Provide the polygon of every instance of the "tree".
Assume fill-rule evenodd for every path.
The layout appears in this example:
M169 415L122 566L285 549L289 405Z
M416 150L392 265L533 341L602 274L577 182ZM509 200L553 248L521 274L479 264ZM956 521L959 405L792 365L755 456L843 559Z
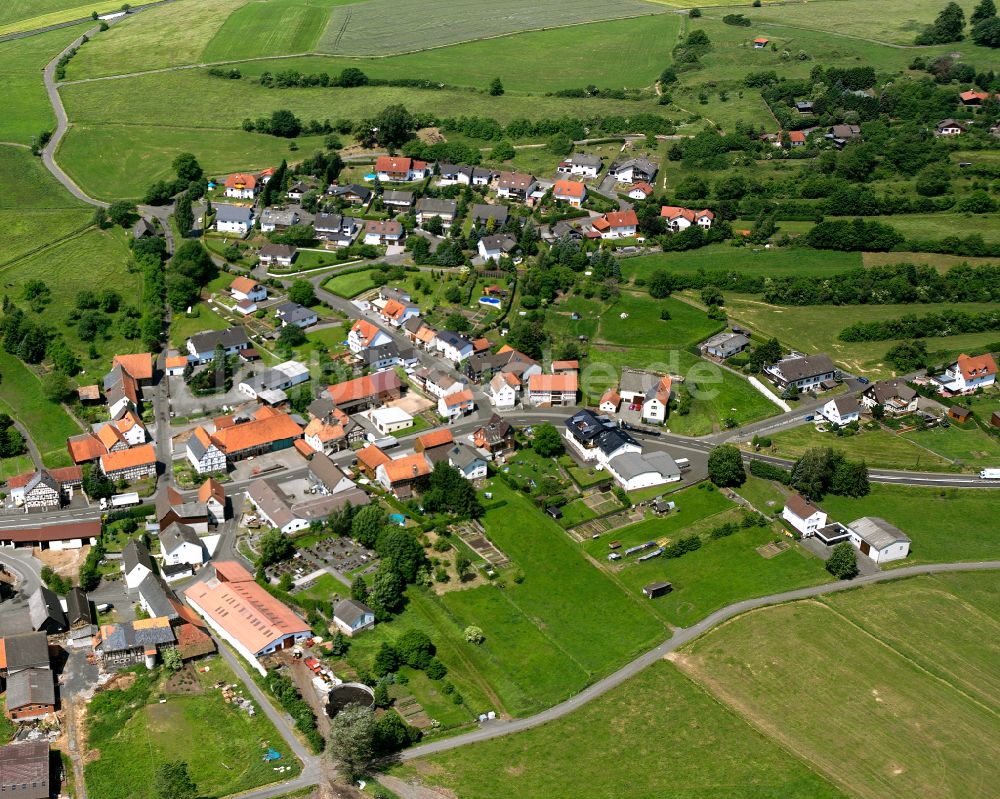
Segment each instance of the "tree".
M489 89L489 95L496 97L504 94L504 87L501 78L497 77L492 80Z
M294 138L298 136L302 129L301 121L290 111L286 109L281 109L272 112L269 129L270 134L274 136L286 138Z
M513 159L516 154L514 147L507 141L500 141L491 149L489 156L490 160L497 161L505 161Z
M289 300L304 306L312 306L316 301L316 297L312 284L305 280L299 279L294 281L289 289L288 294Z
M533 358L539 358L547 339L544 324L544 314L540 312L533 312L523 317L516 318L510 328L507 338L508 343L514 348Z
M374 117L372 127L376 129L375 137L377 141L388 147L399 147L411 138L412 133L416 126L416 121L403 105L395 104L386 107Z
M435 652L435 648L430 638L422 631L418 629L410 629L398 638L395 643L395 649L401 662L415 669L424 669L429 663Z
M556 155L563 156L569 154L573 148L573 142L571 138L564 134L560 133L550 138L546 146L549 151Z
M342 631L338 630L331 639L329 652L335 657L342 657L347 654L350 647L350 640ZM366 591L365 596L368 596ZM353 594L353 585L352 592Z
M393 525L384 527L379 536L376 546L376 550L384 564L398 573L406 583L414 582L419 568L425 564L426 558L423 547L419 543L414 536L401 527Z
M107 217L111 222L124 228L129 226L135 213L136 209L135 204L124 200L119 200L111 203L107 209Z
M196 158L192 153L185 152L176 156L172 164L173 169L179 179L186 183L199 180L203 175L203 170Z
M173 672L180 671L183 667L183 662L179 651L174 647L170 647L161 651L161 655L163 660L164 667Z
M466 641L477 645L482 644L485 640L485 635L483 631L480 627L471 625L466 627L463 633L463 636Z
M372 579L368 602L379 621L385 621L399 607L405 585L401 576L395 570L381 566Z
M386 525L387 519L384 511L378 505L370 504L359 511L353 518L351 528L351 536L364 546L371 549L375 547L380 533Z
M811 448L804 453L796 463L792 470L791 485L807 498L813 501L819 501L825 494L830 473L830 463L833 454L831 449L817 448Z
M182 237L187 235L194 226L194 219L191 200L187 192L182 192L177 198L174 209L174 219L178 229Z
M838 579L851 579L858 574L857 555L855 548L850 542L844 541L835 546L826 562L826 569Z
M930 165L922 170L917 176L915 186L917 193L922 196L929 197L939 196L947 193L950 188L950 174L946 165Z
M328 748L335 760L339 770L347 779L353 781L364 774L373 755L375 717L373 711L360 705L352 704L346 707L335 716L331 723Z
M740 450L732 445L722 445L713 449L708 458L708 476L715 485L722 487L730 487L742 485L747 480Z
M385 713L376 720L374 727L373 746L375 751L379 756L395 752L420 739L421 735L419 730L407 724L398 713Z
M307 342L307 336L304 330L297 325L293 324L287 324L282 327L278 338L279 344L289 349L303 345Z
M1000 48L1000 18L996 17L991 17L980 22L972 29L972 38L975 43L980 46L994 48Z
M369 593L367 584L363 576L359 574L353 579L351 586L351 598L361 602L367 602L368 600Z
M278 529L272 528L264 533L261 537L258 546L260 554L259 565L266 567L291 558L295 551L294 543Z
M91 466L85 473L82 483L82 487L88 498L93 501L112 496L115 491L114 485L106 475L97 467Z
M445 318L445 327L449 330L460 333L468 332L472 327L469 321L460 311L454 311Z
M74 393L74 388L72 383L65 373L56 370L46 374L42 381L42 390L44 395L49 401L57 404L65 402L71 398Z
M534 427L534 436L532 442L532 448L540 457L552 457L563 453L564 449L561 436L558 431L551 423L545 422Z
M400 663L400 658L395 648L387 642L383 642L376 653L373 662L373 671L377 676L382 677L397 670Z
M383 683L379 683L374 690L374 694L373 699L374 703L377 708L388 708L391 704L391 700L387 686Z
M964 11L956 2L949 2L939 14L932 25L927 26L923 32L917 36L915 44L922 45L942 44L959 41L963 38L962 32L965 22Z
M667 297L672 293L673 285L673 279L671 275L664 270L657 270L651 273L647 281L647 286L651 297L655 299L663 299Z
M994 0L981 0L975 7L969 19L970 26L974 26L983 21L997 16L997 9Z
M847 461L845 460L837 465L834 470L830 485L830 492L838 495L854 497L861 497L867 495L870 491L870 486L867 466L863 461L859 462Z
M154 789L158 799L196 799L198 792L197 786L190 776L188 770L188 766L186 762L180 760L161 764L156 769L154 776Z

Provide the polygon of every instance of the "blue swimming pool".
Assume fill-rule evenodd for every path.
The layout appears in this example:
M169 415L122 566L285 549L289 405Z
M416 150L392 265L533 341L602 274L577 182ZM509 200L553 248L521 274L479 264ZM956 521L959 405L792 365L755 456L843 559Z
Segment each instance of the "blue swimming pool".
M501 299L490 297L484 297L479 297L479 303L485 305L492 306L490 307L500 308L502 303Z
M376 179L377 175L374 173L369 173L364 176L365 181L373 181Z
M389 520L400 526L404 526L406 520L404 515L397 513L393 513L388 516Z

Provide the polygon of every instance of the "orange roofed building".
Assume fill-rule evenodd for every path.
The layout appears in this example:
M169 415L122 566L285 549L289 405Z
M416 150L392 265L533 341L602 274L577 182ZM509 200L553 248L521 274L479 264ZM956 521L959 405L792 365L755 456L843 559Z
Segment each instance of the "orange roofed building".
M155 476L157 464L155 449L151 443L137 447L108 453L100 457L100 466L103 473L110 479L115 481L123 479L129 481Z
M291 448L295 440L301 438L303 430L291 417L283 413L264 406L257 410L254 420L218 430L210 437L212 441L228 460L237 460L265 453Z
M410 182L424 179L430 174L430 170L426 162L405 157L383 156L377 158L375 166L375 172L381 182Z
M228 176L225 182L225 196L230 198L241 199L248 199L253 200L256 194L258 182L256 177L252 174L238 173Z
M284 604L255 582L252 575L238 563L223 561L214 565L215 576L204 582L193 585L184 591L186 601L206 621L213 631L236 649L263 677L267 671L258 659L262 656L286 649L312 636L309 625Z
M528 401L533 405L541 407L563 406L574 405L576 401L578 382L577 373L573 371L555 374L533 374L528 379Z
M375 471L375 478L385 489L391 491L400 499L411 496L413 484L430 475L431 469L430 464L423 454L416 453L385 462L379 465Z

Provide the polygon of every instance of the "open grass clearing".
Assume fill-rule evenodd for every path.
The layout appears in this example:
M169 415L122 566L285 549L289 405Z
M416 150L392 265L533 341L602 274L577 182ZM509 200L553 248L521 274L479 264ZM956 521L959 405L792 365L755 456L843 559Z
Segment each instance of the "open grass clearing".
M830 432L818 432L813 425L805 425L771 436L773 446L767 453L790 459L797 458L808 449L816 447L830 447L842 451L846 457L855 460L864 460L870 467L932 471L955 471L947 459L917 444L905 437L882 429L870 430L864 429L853 435L838 436Z
M684 671L760 730L809 763L854 797L921 797L986 796L991 794L1000 727L996 710L969 696L953 679L943 679L927 671L922 663L881 638L877 629L869 632L837 612L839 596L825 602L805 601L756 611L721 626L692 644L676 660ZM962 626L983 624L983 613L961 611L961 587L953 586L958 601L950 603L953 623L911 631L906 623L895 627L894 637L919 650L935 649L954 654L954 670L965 678L976 673L962 662L982 663L988 643L961 630ZM906 594L882 594L882 585L861 589L864 604L876 613L906 606ZM964 742L978 740L983 744L970 749ZM979 577L995 584L994 574Z
M165 703L158 703L153 692L162 689L163 670L150 675L140 674L131 690L101 692L90 704L87 725L88 745L100 752L100 758L87 763L84 770L89 794L107 799L153 799L153 775L158 764L179 759L186 761L201 796L224 796L295 776L301 767L281 736L261 709L252 717L223 699L221 690L213 687L216 682L239 683L223 659L216 656L207 661L211 671L207 674L195 672L202 693L168 694ZM263 754L269 746L283 755L280 764L292 769L276 773L272 764L263 762Z
M656 300L645 294L623 292L618 300L602 312L595 342L629 347L654 345L667 349L686 349L724 329L724 323L709 318L705 312L673 297ZM660 318L663 311L669 313L670 319L665 321Z
M193 307L190 315L183 313L173 315L170 328L170 342L173 347L184 350L186 339L199 332L214 330L223 330L229 327L225 319L213 312L205 302L200 302Z
M963 428L953 424L949 428L940 427L904 433L903 437L917 445L933 451L955 462L956 468L960 465L966 469L978 470L1000 464L1000 441L986 433L978 427Z
M664 253L625 259L621 261L623 278L634 279L638 277L648 278L651 273L657 270L683 274L700 272L731 271L740 275L759 275L767 277L790 276L824 276L862 266L861 254L804 249L732 247L728 244L715 244L695 250L675 253Z
M583 799L605 799L613 796L656 797L705 796L751 799L780 796L784 799L830 799L844 795L797 758L791 756L677 671L672 664L659 661L620 687L566 717L525 732L466 747L396 767L398 775L445 788L464 799L486 799L506 795L535 799L569 795Z
M526 31L625 17L663 13L656 6L634 0L619 0L611 4L595 0L581 0L571 5L554 0L506 0L500 14L490 0L453 0L447 3L429 3L424 0L370 0L362 4L332 9L326 30L320 38L318 49L322 52L356 56L397 54ZM386 25L386 19L393 19L393 25ZM441 24L445 14L449 24Z
M0 269L23 256L45 246L49 242L65 238L81 231L90 224L93 213L82 209L57 209L50 211L26 211L0 210Z
M201 54L201 60L207 62L275 55L302 53L313 50L321 32L325 28L328 17L327 7L331 4L322 0L271 0L267 2L250 2L230 14Z
M884 356L899 340L868 342L843 342L837 338L842 329L858 321L872 322L914 314L921 315L939 312L947 306L940 304L910 305L784 306L770 304L751 296L730 294L726 296L726 309L733 319L765 337L775 336L785 346L809 353L827 352L834 361L850 371L876 378L893 376L896 372L884 360ZM941 337L923 338L936 363L997 340L996 331ZM1000 303L949 303L947 309L973 312L996 311Z
M110 13L121 8L105 0L101 2L82 2L75 0L9 0L0 11L0 35L33 30L77 20L90 21L91 14L95 11L99 14Z
M946 254L909 252L903 253L889 252L881 253L863 253L863 266L870 266L893 265L900 263L908 263L932 266L940 272L945 272L957 265L968 264L975 266L998 263L996 258L955 256Z
M522 495L495 479L490 486L495 498L507 501L504 507L487 512L483 522L488 536L515 564L524 577L522 583L512 582L502 589L492 585L445 594L441 600L463 623L481 625L487 637L483 648L524 694L518 701L507 703L512 712L525 713L560 701L639 652L663 635L663 628L650 611L624 593L608 576L590 566L563 531ZM599 632L608 616L615 618L616 633L612 638Z
M33 156L26 149L0 146L0 210L12 210L21 212L35 210L50 211L56 209L89 209L90 207L79 201L65 190L44 167L40 159Z
M29 455L23 455L0 459L0 481L5 481L11 477L33 471L34 465ZM1 746L3 741L0 741Z
M44 130L51 130L55 124L55 117L44 87L42 71L45 65L66 46L87 29L87 25L79 25L0 43L0 67L4 75L4 111L0 118L0 141L9 141L30 145L34 137Z
M916 563L985 560L1000 557L1000 527L994 523L997 498L996 491L980 489L929 488L873 484L869 495L857 499L827 494L820 504L831 519L847 524L863 516L882 517L902 530L912 539L909 557L896 565Z
M784 505L786 495L772 482L749 474L743 485L735 489L736 493L752 504L760 513L771 514L779 512Z
M67 69L67 79L71 80L177 66L199 62L204 48L224 24L229 14L244 5L248 0L215 0L211 3L205 3L200 0L177 0L171 3L148 10L119 22L93 39L74 57Z
M355 58L307 56L301 58L251 62L239 65L243 75L257 77L261 72L293 69L305 73L327 72L332 75L348 67L358 67L370 77L386 79L409 77L486 89L494 77L500 77L507 91L538 93L585 86L591 83L604 87L651 87L663 67L664 57L659 44L675 40L680 22L679 15L662 14L657 16L617 20L530 32L437 48L402 55L377 58ZM344 9L354 14L358 8Z
M73 125L60 145L58 157L60 164L75 181L91 195L109 200L124 199L140 200L149 185L157 180L174 178L172 162L179 153L188 152L194 153L208 175L217 176L242 169L253 170L277 166L283 158L294 159L296 154L289 151L288 140L239 130L164 127L126 124L122 125ZM310 153L322 149L322 137L304 137L298 140L301 152Z
M324 282L322 287L330 292L346 299L352 298L366 291L376 288L376 284L372 276L375 270L364 270L356 272L334 276Z

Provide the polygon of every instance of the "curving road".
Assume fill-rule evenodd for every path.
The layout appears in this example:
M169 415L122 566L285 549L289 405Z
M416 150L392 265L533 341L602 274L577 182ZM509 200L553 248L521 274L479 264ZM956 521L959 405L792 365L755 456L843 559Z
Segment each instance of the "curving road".
M993 570L1000 569L1000 560L984 562L916 565L856 578L804 588L737 602L716 611L691 627L678 629L668 640L640 656L609 676L593 684L565 702L529 717L505 721L486 722L476 731L411 748L399 754L404 761L523 731L563 717L611 690L670 653L699 636L733 617L757 608L834 593L876 583L919 575L947 572Z

